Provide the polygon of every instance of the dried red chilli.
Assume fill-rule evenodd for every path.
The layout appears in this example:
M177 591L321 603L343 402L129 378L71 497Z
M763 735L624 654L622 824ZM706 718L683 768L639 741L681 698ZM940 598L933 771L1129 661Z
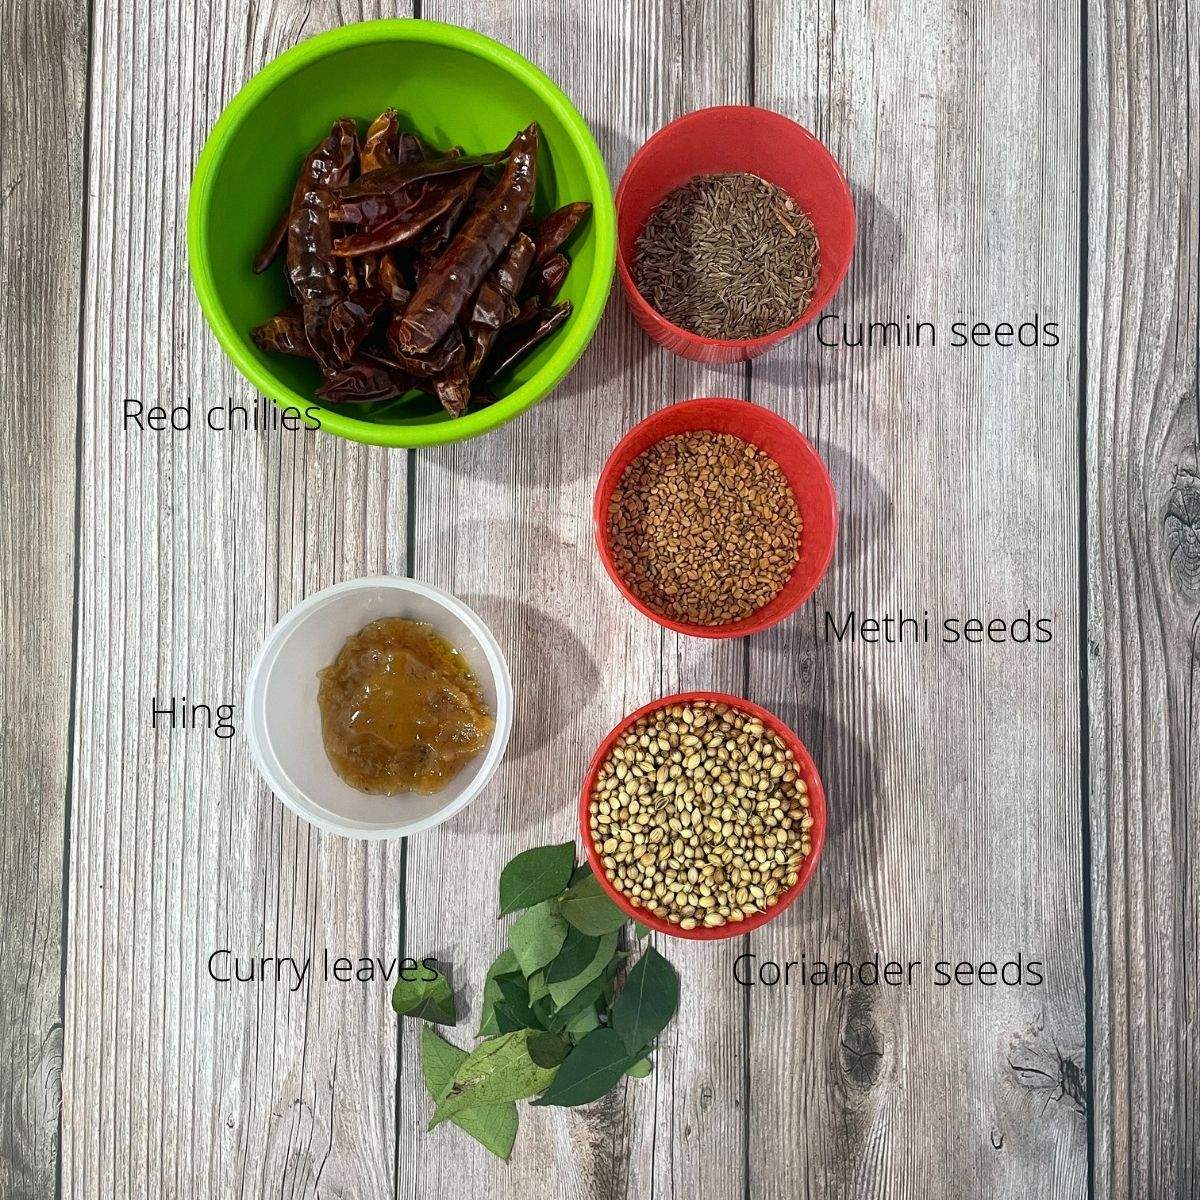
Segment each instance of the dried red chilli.
M267 269L284 248L292 215L306 192L315 187L336 187L349 181L359 150L357 130L353 121L342 119L333 124L329 135L314 147L306 158L296 182L288 208L281 214L266 242L254 260L253 269L258 275Z
M265 269L282 245L287 245L287 279L294 303L253 330L254 342L264 351L316 359L324 379L316 394L328 403L373 403L421 389L435 395L452 416L494 402L497 380L564 323L572 307L552 304L570 266L560 249L591 210L587 203L568 204L539 220L531 214L537 170L539 134L536 124L521 132L504 152L467 156L458 146L444 152L429 149L414 132L401 129L398 112L390 108L372 122L360 147L354 122L343 118L306 158L287 211L255 260L255 270Z
M519 134L510 146L507 165L499 183L466 219L448 247L423 278L402 317L396 338L411 353L428 353L454 325L488 271L518 231L534 197L539 129L533 124Z
M280 354L311 359L315 357L305 335L304 328L303 311L299 305L294 305L272 317L252 331L252 338L261 349Z
M550 305L554 303L569 271L569 261L562 253L556 253L541 263L538 270L537 287L538 296L544 305Z
M372 287L359 287L335 302L329 316L329 335L338 361L345 363L351 361L355 353L371 331L377 314L385 307L388 299L382 290Z
M461 204L474 188L479 173L477 169L450 177L444 176L423 179L390 195L386 201L365 206L372 214L371 219L362 220L356 232L335 240L332 252L338 256L351 257L390 249L415 239L429 226ZM348 223L352 219L345 214L365 207L344 204L332 213L335 220Z
M399 142L399 114L395 108L387 108L370 126L364 141L360 158L360 171L365 174L377 169L396 164L398 160Z
M475 378L494 344L498 331L518 313L517 297L533 263L536 250L533 242L525 233L518 233L511 244L482 285L476 297L468 324L471 345L467 366L468 378Z
M339 364L329 328L329 318L334 306L343 293L344 277L339 278L338 266L332 252L332 231L330 216L333 200L329 191L323 188L313 188L305 193L289 220L287 260L288 274L293 294L301 304L306 337L316 357L327 371L336 370Z
M507 326L502 332L486 364L487 369L483 375L484 383L491 383L500 374L512 367L565 323L574 308L569 300L553 307L541 310L525 321Z
M582 201L568 204L556 210L535 225L532 236L537 249L537 263L542 263L556 253L572 235L575 230L590 213L591 207L590 202Z

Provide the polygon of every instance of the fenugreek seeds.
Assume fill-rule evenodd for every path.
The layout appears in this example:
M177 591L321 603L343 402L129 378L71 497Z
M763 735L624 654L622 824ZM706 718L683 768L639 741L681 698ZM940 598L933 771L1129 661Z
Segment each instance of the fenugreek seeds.
M697 176L668 194L652 212L636 243L633 273L638 290L653 307L675 325L701 336L724 339L748 339L766 335L797 321L813 296L819 272L819 243L812 221L781 188L747 172Z
M589 804L590 833L609 882L633 904L685 930L720 927L774 907L784 892L797 883L804 859L812 852L810 797L791 750L755 717L724 704L697 702L667 706L639 720L620 738L600 770Z
M669 437L650 447L630 464L611 495L607 517L609 541L616 570L633 593L651 609L671 619L695 625L718 626L746 618L771 601L786 584L798 559L802 525L793 492L777 463L757 447L730 434L698 431Z

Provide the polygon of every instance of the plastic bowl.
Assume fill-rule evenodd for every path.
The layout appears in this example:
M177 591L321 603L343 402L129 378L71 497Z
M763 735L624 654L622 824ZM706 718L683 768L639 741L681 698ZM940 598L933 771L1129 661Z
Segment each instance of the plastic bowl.
M343 27L302 42L260 71L232 100L216 124L200 156L191 191L188 220L189 263L199 304L219 343L248 382L281 406L313 411L322 428L348 439L389 446L415 447L463 440L502 425L548 394L582 354L600 319L612 281L616 217L603 159L583 119L558 87L526 59L484 36L449 25L408 19L374 21ZM288 201L302 159L339 116L355 117L362 128L389 104L398 107L406 124L438 147L460 144L469 152L499 148L534 119L542 128L536 204L540 214L570 200L590 200L594 212L566 249L573 263L561 296L574 302L574 312L564 326L521 364L496 404L452 419L428 397L416 396L368 406L325 407L313 397L320 380L311 362L268 354L255 347L249 331L289 301L279 264L256 277L250 263Z
M775 919L794 902L813 876L823 847L827 821L825 792L819 773L808 751L797 735L773 713L744 699L718 692L691 692L672 695L645 705L627 716L611 731L599 746L586 771L580 795L579 810L580 834L592 872L615 904L633 919L658 932L690 940L716 940L748 933ZM591 836L589 807L592 792L601 767L620 736L640 718L674 704L696 703L701 701L724 704L758 718L766 728L778 735L794 755L808 789L813 825L811 830L812 850L802 865L795 885L781 893L776 905L741 921L714 928L700 927L684 930L634 905L610 884Z
M680 356L712 364L754 359L813 319L839 289L849 267L855 242L856 220L852 198L841 168L823 144L805 128L778 113L755 106L715 106L684 115L654 134L631 159L617 190L618 270L625 295L637 323L656 341ZM820 243L820 269L814 295L798 320L781 329L755 339L713 339L694 334L668 321L639 293L631 276L635 244L651 212L667 194L697 174L750 172L784 189L811 218Z
M809 597L829 567L837 535L837 507L834 489L827 468L814 447L794 426L775 413L743 400L731 398L698 398L660 409L631 429L612 451L600 474L593 502L593 522L598 549L605 570L627 600L640 612L665 628L694 637L733 638L759 632L785 619ZM652 445L667 437L700 429L734 435L759 447L779 464L793 491L803 526L798 560L785 586L767 605L737 622L716 626L694 625L676 621L648 606L629 588L617 570L608 532L607 515L612 494L631 462Z
M350 580L325 589L304 600L282 618L257 655L248 678L244 709L248 742L255 765L276 796L302 818L326 831L356 838L379 839L407 836L435 826L463 809L486 785L500 764L510 736L513 711L513 693L506 661L493 635L478 615L456 598L429 585L398 576ZM474 672L496 724L489 745L436 794L367 795L352 788L335 774L324 751L318 702L318 671L333 662L346 639L375 619L401 617L427 622L463 653Z

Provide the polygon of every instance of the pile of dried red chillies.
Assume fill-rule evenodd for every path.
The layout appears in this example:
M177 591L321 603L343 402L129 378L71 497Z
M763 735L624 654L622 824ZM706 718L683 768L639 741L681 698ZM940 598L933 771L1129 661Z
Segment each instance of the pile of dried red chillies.
M475 156L430 150L414 133L400 130L397 111L390 108L372 123L362 143L354 120L339 119L304 162L289 205L253 265L260 274L284 251L289 287L294 303L252 332L261 349L316 360L324 380L316 395L332 403L364 403L394 398L417 388L431 392L454 417L492 400L494 381L562 325L571 312L571 302L554 303L570 266L560 248L591 209L587 202L569 204L537 222L532 215L540 131L533 123L502 152Z

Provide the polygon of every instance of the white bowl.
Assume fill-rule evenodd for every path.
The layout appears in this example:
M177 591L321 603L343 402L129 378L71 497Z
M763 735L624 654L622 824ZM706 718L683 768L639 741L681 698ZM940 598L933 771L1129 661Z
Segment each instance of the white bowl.
M458 599L429 585L399 576L349 580L316 593L285 614L259 651L249 674L244 708L246 732L254 762L275 795L302 818L327 831L354 838L377 839L406 836L433 827L463 809L487 785L503 757L512 727L513 693L506 661L492 633L478 616ZM495 728L488 745L441 790L431 795L407 792L391 796L368 795L352 788L335 773L324 750L318 701L318 672L333 662L346 639L373 621L388 616L427 622L463 654L475 674L489 711L495 715Z

